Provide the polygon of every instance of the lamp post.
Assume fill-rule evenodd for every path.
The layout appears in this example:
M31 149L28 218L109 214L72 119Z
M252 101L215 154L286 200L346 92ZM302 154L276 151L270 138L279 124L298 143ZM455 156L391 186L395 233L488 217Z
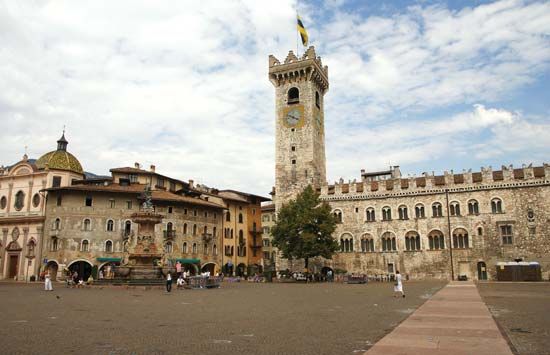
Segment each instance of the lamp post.
M452 240L451 231L450 219L449 206L449 193L448 189L445 189L446 201L447 221L449 240L449 251L450 255L451 271L452 280L454 281L454 273L453 252Z

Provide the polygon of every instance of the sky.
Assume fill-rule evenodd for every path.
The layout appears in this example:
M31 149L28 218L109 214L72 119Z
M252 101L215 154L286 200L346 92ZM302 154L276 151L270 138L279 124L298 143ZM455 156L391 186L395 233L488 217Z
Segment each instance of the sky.
M550 147L550 1L375 1L363 0L193 1L8 1L0 0L0 165L10 165L20 160L26 150L32 159L54 149L64 127L69 144L68 150L77 157L86 171L108 176L110 168L141 164L147 168L153 163L161 174L222 189L234 189L267 196L274 184L275 128L274 89L268 79L268 54L284 60L289 50L297 50L296 7L318 54L329 68L330 89L325 97L325 126L328 181L360 179L360 170L386 170L389 165L399 165L403 176L432 172L478 170L482 167L549 163Z

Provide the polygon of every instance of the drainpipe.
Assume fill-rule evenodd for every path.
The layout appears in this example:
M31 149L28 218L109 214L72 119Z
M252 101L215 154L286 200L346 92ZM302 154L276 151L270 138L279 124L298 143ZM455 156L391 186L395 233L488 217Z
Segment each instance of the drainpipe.
M446 200L447 220L448 231L449 239L449 248L451 267L451 272L453 282L455 280L454 273L453 252L452 240L451 229L450 221L449 204L449 193L448 189L445 189Z

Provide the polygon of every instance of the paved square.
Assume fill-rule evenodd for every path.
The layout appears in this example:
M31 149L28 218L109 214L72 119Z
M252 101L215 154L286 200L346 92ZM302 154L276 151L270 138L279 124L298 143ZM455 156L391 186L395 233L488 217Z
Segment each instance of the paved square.
M517 352L521 355L544 355L550 354L550 283L546 282L528 283L517 283L478 283L478 289L484 301L500 326L510 339Z
M54 292L44 292L39 284L31 285L0 284L0 326L3 330L3 353L16 353L67 354L72 353L103 354L300 354L341 354L362 353L391 330L443 286L442 281L405 282L406 298L392 298L392 283L373 283L366 285L325 284L274 284L224 283L222 289L173 291L170 295L159 289L152 290L113 288L69 289L56 285Z

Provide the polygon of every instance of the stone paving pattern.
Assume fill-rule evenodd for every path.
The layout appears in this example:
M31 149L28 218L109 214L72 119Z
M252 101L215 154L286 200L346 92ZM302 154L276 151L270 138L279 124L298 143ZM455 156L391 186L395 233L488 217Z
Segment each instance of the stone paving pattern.
M452 355L457 354L476 354L513 355L508 344L481 298L474 284L470 282L451 282L417 310L405 321L385 337L375 344L366 354L371 355L383 354L388 355L423 354L427 355L436 354Z
M367 285L324 284L272 284L224 283L222 289L173 291L170 295L159 289L144 290L113 287L82 289L69 289L56 283L54 292L42 291L42 284L26 285L0 282L0 326L3 336L1 354L169 354L344 354L363 353L401 322L445 284L437 281L414 281L403 284L408 298L393 298L393 283L371 283Z

